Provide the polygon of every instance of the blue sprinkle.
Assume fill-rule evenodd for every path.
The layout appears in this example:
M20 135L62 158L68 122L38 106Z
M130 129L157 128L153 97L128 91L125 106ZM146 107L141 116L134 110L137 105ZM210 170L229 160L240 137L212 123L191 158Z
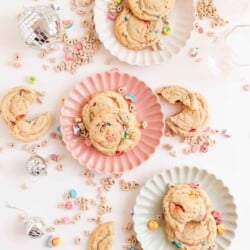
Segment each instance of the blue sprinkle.
M125 21L128 21L128 17L126 15L124 18Z
M137 100L137 99L135 95L131 93L129 93L125 95L124 98L133 102L134 104Z
M138 249L134 246L132 246L131 245L130 250L136 250Z
M69 192L70 198L74 199L77 198L77 191L74 189L73 189L69 190Z
M154 32L156 35L159 31L160 30L154 30Z
M181 248L182 244L179 242L173 241L172 244L177 248Z
M61 134L61 126L58 126L56 130L57 130L57 132Z

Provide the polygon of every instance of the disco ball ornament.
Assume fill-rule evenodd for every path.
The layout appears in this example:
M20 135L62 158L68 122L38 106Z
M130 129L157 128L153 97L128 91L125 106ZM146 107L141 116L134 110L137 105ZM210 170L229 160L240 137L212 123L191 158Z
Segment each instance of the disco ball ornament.
M44 49L48 49L52 48L60 41L61 35L61 30L60 19L58 15L54 9L49 6L35 6L33 7L29 7L24 10L19 19L19 23L18 24L21 35L26 44L37 48Z
M35 239L42 237L46 232L46 228L45 224L41 218L39 217L30 217L25 221L24 226L26 235L27 235L32 238Z
M33 176L47 175L47 166L45 161L42 157L35 155L37 156L33 156L27 161L26 166L25 166L28 173Z

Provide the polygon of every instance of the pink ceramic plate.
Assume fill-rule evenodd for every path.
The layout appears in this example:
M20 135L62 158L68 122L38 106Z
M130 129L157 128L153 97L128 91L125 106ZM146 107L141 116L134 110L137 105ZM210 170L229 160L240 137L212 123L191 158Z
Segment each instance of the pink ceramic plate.
M78 160L81 165L85 166L89 169L99 172L112 173L121 173L125 171L128 171L138 166L152 155L159 144L163 131L164 126L162 109L157 96L152 91L144 82L136 78L125 73L115 72L106 72L91 76L83 80L81 83L77 84L66 99L62 109L60 118L62 135L67 148L71 152L73 157ZM123 86L127 87L125 93L132 93L137 96L137 101L135 104L137 112L137 121L147 121L148 125L145 129L141 129L141 138L137 146L131 152L116 156L108 156L99 152L93 147L86 147L83 142L83 138L74 135L72 128L75 124L74 118L79 117L85 100L94 93L97 92L107 90L118 90L118 88Z

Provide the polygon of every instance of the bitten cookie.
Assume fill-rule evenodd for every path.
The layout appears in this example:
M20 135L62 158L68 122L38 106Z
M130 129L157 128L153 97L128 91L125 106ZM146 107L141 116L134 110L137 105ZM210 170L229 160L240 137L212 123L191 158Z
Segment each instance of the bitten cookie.
M95 116L100 113L105 109L117 109L117 108L128 111L128 105L126 101L122 95L116 92L112 91L102 91L104 92L99 92L93 95L90 101L83 107L82 112L82 116L84 124L87 130L89 130L90 126L91 123Z
M207 220L203 223L196 222L192 221L186 223L183 230L181 231L175 231L167 222L166 227L166 234L169 242L170 242L175 246L178 248L188 250L207 250L214 245L214 243L217 233L216 228L216 224L215 220L211 214L210 215Z
M191 221L197 222L201 222L206 221L206 219L211 213L211 203L208 196L201 190L198 186L190 184L191 185L185 184L180 184L176 185L169 185L167 193L163 199L162 205L164 210L164 214L165 220L171 228L175 231L183 231L185 224Z
M139 142L141 133L140 133L135 116L128 112L116 109L117 110L108 110L104 111L96 116L93 120L90 127L89 134L92 145L99 151L105 154L112 156L118 153L127 152L131 151Z
M41 95L40 93L30 88L21 86L11 89L3 98L0 106L1 108L1 115L3 119L9 128L13 136L17 139L24 142L29 142L35 140L39 138L47 132L50 127L51 123L51 114L47 112L36 117L31 120L23 120L27 114L30 107L35 99Z
M198 107L198 101L195 95L194 94L189 92L186 88L176 85L172 85L164 87L163 87L157 90L156 92L157 94L162 96L165 100L171 104L175 104L178 102L179 102L188 107L192 109L192 110L196 110Z
M141 50L154 44L161 38L161 33L163 25L162 20L160 19L153 21L146 21L138 19L128 8L124 8L117 18L115 22L115 33L116 37L120 42L122 44L126 47L130 49L137 50Z
M102 224L92 233L90 237L88 250L112 250L112 247L114 235L114 223L112 222L109 222Z
M147 20L156 20L164 16L174 7L175 1L176 0L127 0L128 4L130 8L134 15L140 19Z
M203 96L195 92L194 96L197 100L197 106L195 110L191 109L190 107L184 106L182 111L176 115L173 116L167 119L166 122L167 125L173 133L177 134L184 137L200 135L207 127L209 122L210 117L208 104Z

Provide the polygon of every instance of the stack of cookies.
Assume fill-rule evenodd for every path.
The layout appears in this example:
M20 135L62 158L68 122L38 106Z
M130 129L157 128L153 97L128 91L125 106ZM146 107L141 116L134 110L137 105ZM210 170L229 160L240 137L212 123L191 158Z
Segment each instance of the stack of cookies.
M214 245L214 241L217 235L216 222L211 212L212 212L211 203L209 197L200 189L198 185L192 184L179 184L177 185L169 185L167 193L163 199L163 206L166 225L166 233L168 241L177 248L188 250L204 250L213 249Z
M141 135L136 118L136 114L132 108L133 106L124 98L122 94L112 91L102 91L104 92L99 92L93 95L84 106L82 110L82 122L85 130L86 130L92 145L99 151L107 155L112 156L131 151L138 143Z
M141 50L152 46L157 43L160 39L162 34L163 26L163 20L174 6L175 0L140 0L142 1L134 0L128 0L125 4L124 8L120 13L116 19L115 26L115 34L117 39L125 46L130 49L137 50Z
M182 87L177 85L168 85L170 86L163 87L157 90L157 94L162 96L165 100L171 104L180 103L183 105L181 112L171 117L166 120L166 124L173 133L184 137L195 136L201 134L207 127L210 119L209 108L206 100L201 94L197 93L193 93Z

